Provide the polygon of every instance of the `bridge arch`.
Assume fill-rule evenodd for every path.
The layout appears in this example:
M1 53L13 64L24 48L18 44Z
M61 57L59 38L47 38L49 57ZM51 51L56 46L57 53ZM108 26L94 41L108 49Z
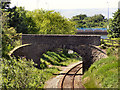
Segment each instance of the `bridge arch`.
M22 43L25 44L30 44L32 45L27 45L16 49L11 53L11 57L13 55L17 57L18 56L26 56L27 59L33 59L34 62L38 64L40 63L40 62L39 58L40 60L41 55L47 51L53 51L57 48L68 49L72 50L76 52L83 58L84 64L85 69L88 69L91 64L95 61L100 59L101 58L107 57L106 56L106 54L98 48L93 45L99 45L100 43L100 36L93 36L95 35L91 36L72 35L22 35Z

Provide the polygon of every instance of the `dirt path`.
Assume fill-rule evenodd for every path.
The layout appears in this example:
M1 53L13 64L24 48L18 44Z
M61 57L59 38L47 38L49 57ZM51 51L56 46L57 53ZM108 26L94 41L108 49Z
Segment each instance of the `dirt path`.
M60 88L62 79L66 72L71 68L81 62L79 60L79 62L68 65L70 66L65 67L61 67L62 72L61 70L60 74L53 78L47 81L44 88ZM75 78L75 87L79 88L83 88L81 84L81 80L82 76L81 75L77 75ZM82 71L83 70L79 71L82 72ZM69 79L69 78L68 77L68 79ZM69 86L68 87L69 89Z

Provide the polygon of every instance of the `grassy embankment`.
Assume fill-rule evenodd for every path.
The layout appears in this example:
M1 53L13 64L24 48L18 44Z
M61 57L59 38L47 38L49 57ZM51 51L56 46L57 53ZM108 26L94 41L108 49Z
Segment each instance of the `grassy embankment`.
M71 63L80 61L81 59L82 61L81 57L78 57L78 54L74 52L73 54L64 53L63 51L57 53L48 51L47 53L43 54L43 55L40 59L40 67L41 69L36 68L32 65L35 65L33 61L28 61L24 58L16 60L15 58L5 59L2 60L2 68L3 66L2 73L2 88L43 88L46 81L55 75L52 74L59 72L60 70L58 68L54 67L49 67L51 68L47 67L50 65L55 66L65 66Z
M75 52L72 54L68 54L65 50L65 52L62 51L58 53L48 51L45 55L44 53L41 59L40 58L41 64L41 68L43 65L43 69L45 66L51 65L64 66L66 66L70 64L70 63L77 62L83 59Z
M108 55L108 57L95 62L92 64L88 71L86 71L82 79L82 81L85 87L88 88L118 88L118 83L119 85L118 80L118 59L120 56L119 57L120 53L119 55L120 51L119 53L120 48L118 51L118 48L114 47L110 47L104 46L104 49L105 47ZM107 43L104 44L107 45Z
M102 44L105 44L109 46L109 45L112 46L110 45L119 46L120 42L119 43L120 38L110 38L112 39L107 38L109 39L104 39L103 43L101 39Z

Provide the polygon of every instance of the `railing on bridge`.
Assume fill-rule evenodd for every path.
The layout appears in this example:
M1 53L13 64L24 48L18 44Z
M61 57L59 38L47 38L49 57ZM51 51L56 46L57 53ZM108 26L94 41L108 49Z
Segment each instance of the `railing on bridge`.
M80 32L107 32L107 28L78 28L76 29Z

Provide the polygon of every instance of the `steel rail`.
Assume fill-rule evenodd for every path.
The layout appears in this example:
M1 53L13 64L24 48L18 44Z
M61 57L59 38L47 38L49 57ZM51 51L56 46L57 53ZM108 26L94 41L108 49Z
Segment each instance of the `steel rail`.
M61 86L61 90L63 90L63 85L66 77L70 71L71 71L78 66L82 64L84 64L82 63L84 62L80 63L71 68L64 76L62 80ZM82 67L80 67L75 73L73 76L75 77L75 76L77 73ZM72 81L73 83L72 82L73 87L72 85L73 89L74 90L74 86L73 82L74 84L74 80ZM75 78L73 78L73 79L74 79Z

